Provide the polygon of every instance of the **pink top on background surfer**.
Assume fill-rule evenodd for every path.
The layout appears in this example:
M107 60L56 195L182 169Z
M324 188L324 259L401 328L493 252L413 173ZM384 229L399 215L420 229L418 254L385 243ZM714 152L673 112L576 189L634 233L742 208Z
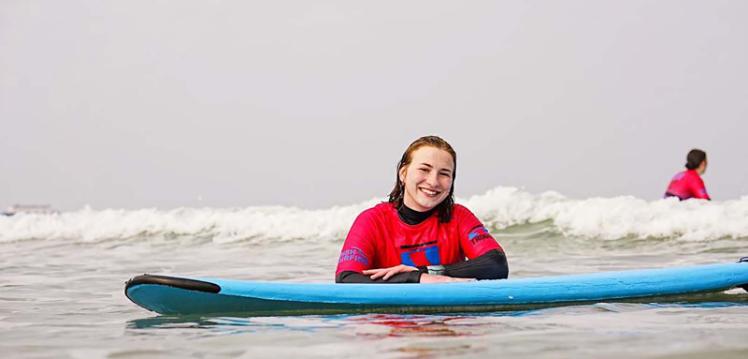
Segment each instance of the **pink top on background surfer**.
M677 173L671 180L664 196L665 197L677 197L681 200L693 198L711 200L707 192L703 181L701 177L705 172L707 165L706 153L698 149L692 149L687 156L687 162L685 166L687 170Z

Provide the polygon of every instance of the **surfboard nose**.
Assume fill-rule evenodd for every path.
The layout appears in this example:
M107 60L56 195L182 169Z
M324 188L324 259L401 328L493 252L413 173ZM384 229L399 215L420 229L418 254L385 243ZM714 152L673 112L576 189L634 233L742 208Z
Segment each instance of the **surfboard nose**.
M134 277L127 281L125 287L125 294L132 287L146 284L163 285L183 289L205 292L214 293L220 292L221 288L219 285L209 282L194 279L168 276L159 275L143 274Z

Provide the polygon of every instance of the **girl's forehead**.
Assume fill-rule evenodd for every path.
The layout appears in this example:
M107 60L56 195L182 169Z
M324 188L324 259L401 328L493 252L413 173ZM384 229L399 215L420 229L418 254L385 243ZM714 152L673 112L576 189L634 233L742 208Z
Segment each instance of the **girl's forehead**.
M437 148L429 146L425 146L415 150L412 154L412 163L417 164L425 162L434 165L439 165L443 167L447 167L451 168L453 165L453 160L452 155L448 152L444 150Z

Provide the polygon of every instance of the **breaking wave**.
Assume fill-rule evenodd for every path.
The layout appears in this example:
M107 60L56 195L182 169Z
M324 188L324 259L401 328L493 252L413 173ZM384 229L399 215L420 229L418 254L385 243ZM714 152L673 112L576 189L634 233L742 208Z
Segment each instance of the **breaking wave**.
M282 206L237 208L181 208L170 210L145 209L133 210L112 209L96 210L90 208L54 214L20 214L10 217L0 217L0 241L5 242L37 239L62 239L80 242L95 242L113 240L137 240L153 238L176 239L189 238L217 242L284 240L342 241L355 217L363 210L377 203L377 198L356 204L313 210ZM688 240L701 240L748 237L748 196L735 200L709 202L698 200L680 202L673 198L649 201L629 196L602 198L572 199L555 192L533 194L514 187L497 187L483 194L457 200L472 211L494 231L500 231L508 227L548 221L561 235L610 240L625 238L667 237Z

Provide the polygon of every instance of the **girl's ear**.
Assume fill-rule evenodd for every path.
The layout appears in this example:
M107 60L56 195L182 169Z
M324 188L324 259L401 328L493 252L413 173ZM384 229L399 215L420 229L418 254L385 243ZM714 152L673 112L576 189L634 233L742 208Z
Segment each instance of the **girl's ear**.
M399 173L399 178L400 182L404 182L405 176L407 170L407 166L404 166L400 168Z

